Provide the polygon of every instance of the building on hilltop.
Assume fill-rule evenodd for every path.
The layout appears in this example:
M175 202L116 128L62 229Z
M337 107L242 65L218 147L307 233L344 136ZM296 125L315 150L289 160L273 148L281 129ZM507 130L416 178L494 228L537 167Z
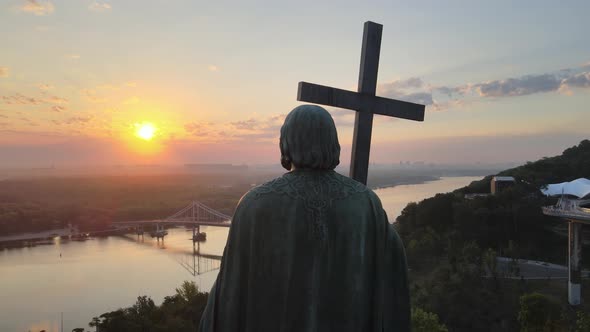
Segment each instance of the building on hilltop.
M508 176L494 176L491 181L490 183L491 187L490 191L492 195L498 193L503 190L514 185L516 182L514 177Z

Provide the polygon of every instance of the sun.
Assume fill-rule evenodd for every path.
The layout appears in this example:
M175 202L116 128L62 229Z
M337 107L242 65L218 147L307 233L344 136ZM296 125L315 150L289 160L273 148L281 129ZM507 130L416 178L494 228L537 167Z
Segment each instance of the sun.
M142 123L140 124L136 124L136 136L137 136L142 139L147 141L151 140L154 136L157 130L157 128L151 123Z

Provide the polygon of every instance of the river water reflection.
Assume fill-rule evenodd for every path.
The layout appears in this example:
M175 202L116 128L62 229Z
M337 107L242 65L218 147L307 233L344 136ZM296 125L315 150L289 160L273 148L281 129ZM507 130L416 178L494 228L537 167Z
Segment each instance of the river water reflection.
M0 250L0 331L39 331L44 328L49 332L60 332L60 317L63 312L64 332L77 327L86 327L91 318L105 312L133 304L139 295L148 295L158 304L185 280L193 280L202 289L208 291L216 278L219 261L217 257L222 255L229 228L201 227L207 234L207 241L194 248L190 240L192 233L184 229L171 229L164 242L157 241L146 234L143 238L133 235L92 239L85 241L56 241L52 244L26 248ZM376 190L392 222L408 202L420 200L440 192L447 192L465 185L480 178L476 177L452 177L417 185L406 185ZM203 255L194 256L193 249Z

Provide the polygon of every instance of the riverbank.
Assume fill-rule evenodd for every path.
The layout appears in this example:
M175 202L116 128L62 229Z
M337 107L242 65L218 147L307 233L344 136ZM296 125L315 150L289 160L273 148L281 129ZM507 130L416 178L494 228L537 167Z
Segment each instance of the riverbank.
M472 176L458 176L456 177L441 177L435 180L424 181L423 183L415 184L400 184L390 187L375 189L375 192L380 199L387 214L390 222L395 223L397 218L409 202L419 202L436 194L450 192L468 185L473 181L480 180L482 177Z
M188 232L183 229L172 228L162 242L148 236L142 237L134 235L106 237L85 241L57 241L52 245L6 250L0 250L0 273L3 279L4 296L11 299L11 306L0 312L0 331L20 331L50 329L60 318L60 313L64 312L64 330L70 330L75 327L85 326L94 316L133 304L138 295L150 295L158 304L185 280L193 280L201 290L208 291L217 277L218 260L208 258L222 255L228 232L228 228L208 227L201 229L207 233L207 241L199 244L200 257L193 255L193 245ZM472 180L466 177L460 184L458 178L443 178L439 181L431 181L415 185L399 184L395 186L376 190L390 218L394 219L394 210L401 210L408 202L431 196L440 191L447 192L463 186ZM81 301L90 297L93 301ZM388 197L394 197L396 201L391 201Z
M49 178L15 179L0 181L0 196L10 198L0 202L0 236L5 239L0 241L25 240L30 239L31 233L40 238L65 235L63 231L54 231L52 229L70 224L77 227L82 231L108 229L112 221L133 220L145 218L161 218L171 215L191 201L195 199L228 215L232 215L238 201L243 194L252 188L252 184L259 184L281 175L277 173L251 172L242 175L238 174L212 175L198 174L148 176L134 176L116 177L100 176L84 178ZM448 174L455 176L459 174L444 170L408 169L403 170L375 168L369 172L368 186L373 189L420 184L437 181ZM347 170L342 169L342 174L348 174Z
M442 178L437 176L419 175L393 175L389 173L377 172L377 174L372 176L369 180L369 187L374 190L381 190L398 186L419 185L432 182L440 181ZM80 232L76 229L71 230L68 228L58 228L60 229L41 230L37 231L33 230L25 233L19 233L4 235L0 235L0 247L5 247L11 243L19 244L19 242L36 241L43 241L57 237L74 236ZM97 234L111 231L108 227L99 231L91 232ZM236 192L236 197L241 196L242 192Z
M368 183L368 187L373 190L389 188L402 185L414 185L423 184L429 182L441 180L441 177L433 176L416 176L414 177L404 177L397 179L392 179L379 182L375 181Z
M0 243L7 242L25 241L45 239L72 235L70 228L64 228L62 229L56 229L44 231L36 232L30 232L10 235L0 236Z
M373 190L377 189L393 187L401 185L412 185L425 183L439 180L443 178L480 177L480 179L490 174L494 174L499 170L477 169L439 169L417 168L415 169L371 169L369 173L367 185Z
M70 240L75 241L83 241L91 238L100 237L105 237L115 235L122 235L127 233L127 231L123 229L108 229L89 232L80 232L75 228L71 230L68 228L36 232L32 232L20 234L5 236L0 237L0 249L4 249L28 247L33 247L39 245L53 245L57 240L66 241Z

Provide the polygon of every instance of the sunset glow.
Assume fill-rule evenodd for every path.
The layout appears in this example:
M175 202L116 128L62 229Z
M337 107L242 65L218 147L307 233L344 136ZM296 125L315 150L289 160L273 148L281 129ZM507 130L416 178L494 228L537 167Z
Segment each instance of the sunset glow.
M525 4L501 6L494 2L449 5L430 0L426 6L383 1L370 6L352 0L341 15L334 15L332 6L305 0L292 6L267 6L264 2L236 3L229 7L222 2L183 2L175 5L160 1L143 2L140 6L131 1L12 0L0 9L0 39L3 43L0 64L0 159L5 167L31 167L146 163L157 157L161 163L276 163L280 127L288 111L301 104L296 98L297 83L303 80L350 90L356 90L363 21L370 20L384 25L376 95L426 104L425 122L415 123L376 116L372 133L371 162L385 164L412 161L439 163L475 163L522 162L556 154L586 137L590 112L586 111L590 90L590 48L583 23L590 4L582 1L566 6L555 3L539 6L531 1L535 14ZM337 126L342 152L341 163L349 163L355 112L328 107ZM291 13L307 6L315 6L312 12ZM412 33L400 34L402 27ZM330 30L324 30L329 17Z
M559 184L590 182L590 44L587 30L590 0L448 1L343 0L339 1L0 0L0 304L0 331L160 332L305 329L318 326L351 332L369 329L384 331L521 331L550 326L554 331L590 330L588 234L590 192L585 187L569 195Z
M137 129L136 130L136 136L137 136L142 139L147 141L151 140L154 136L157 130L157 129L153 124L149 123L144 123L140 124L136 124Z

